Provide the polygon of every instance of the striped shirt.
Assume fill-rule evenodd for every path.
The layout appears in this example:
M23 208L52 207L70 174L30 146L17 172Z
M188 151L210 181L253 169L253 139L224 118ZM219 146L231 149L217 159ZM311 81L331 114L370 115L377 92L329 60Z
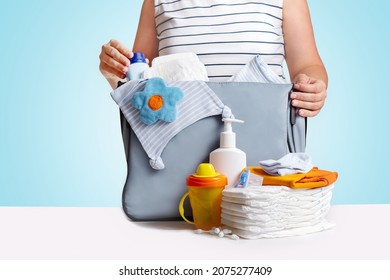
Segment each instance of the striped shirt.
M210 81L225 81L235 74L255 56L259 54L263 59L278 76L284 78L282 65L284 58L284 41L282 31L283 0L261 0L255 1L233 0L229 1L223 0L155 0L155 20L159 43L159 55L165 55L182 52L193 52L197 54L201 62L205 64Z

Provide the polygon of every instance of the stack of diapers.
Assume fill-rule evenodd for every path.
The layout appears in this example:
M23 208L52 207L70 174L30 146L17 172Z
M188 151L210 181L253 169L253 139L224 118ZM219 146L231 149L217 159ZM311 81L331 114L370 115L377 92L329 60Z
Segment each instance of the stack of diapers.
M332 195L333 184L325 187L309 189L294 189L284 186L249 186L246 188L228 188L223 191L221 219L223 225L231 229L233 233L243 238L250 239L283 237L303 235L318 232L332 228L334 225L326 222L326 216L330 208L330 203Z

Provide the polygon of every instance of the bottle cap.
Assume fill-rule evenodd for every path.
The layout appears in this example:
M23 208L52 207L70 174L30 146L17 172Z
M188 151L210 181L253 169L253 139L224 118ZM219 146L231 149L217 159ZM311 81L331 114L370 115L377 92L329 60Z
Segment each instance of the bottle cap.
M216 172L212 164L207 163L203 163L198 166L196 173L192 174L192 175L187 177L187 186L206 187L223 187L227 185L227 177L220 174Z
M212 164L208 163L200 163L196 171L197 172L193 174L193 176L198 177L202 177L206 178L213 177L220 175L220 174L216 172L214 167Z
M140 52L134 52L134 54L132 58L130 60L131 64L134 63L146 63L146 61L144 53Z

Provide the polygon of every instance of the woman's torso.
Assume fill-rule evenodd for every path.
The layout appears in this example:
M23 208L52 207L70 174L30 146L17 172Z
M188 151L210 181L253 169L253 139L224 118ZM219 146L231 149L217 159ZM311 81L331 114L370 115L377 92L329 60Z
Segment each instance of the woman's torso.
M159 55L164 55L181 52L195 52L205 65L211 81L223 81L235 74L257 54L261 55L263 59L277 75L283 77L284 43L282 31L282 12L283 0L265 0L253 1L233 0L229 1L223 0L155 0L155 20L159 43Z

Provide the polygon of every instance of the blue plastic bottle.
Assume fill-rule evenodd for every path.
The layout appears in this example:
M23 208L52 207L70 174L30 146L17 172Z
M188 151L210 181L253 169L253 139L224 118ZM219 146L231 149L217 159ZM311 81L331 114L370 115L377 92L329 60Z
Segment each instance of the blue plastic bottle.
M126 74L128 80L132 80L141 79L143 78L142 74L149 67L146 61L144 54L140 52L135 52L133 57L130 60L130 65L128 70Z

